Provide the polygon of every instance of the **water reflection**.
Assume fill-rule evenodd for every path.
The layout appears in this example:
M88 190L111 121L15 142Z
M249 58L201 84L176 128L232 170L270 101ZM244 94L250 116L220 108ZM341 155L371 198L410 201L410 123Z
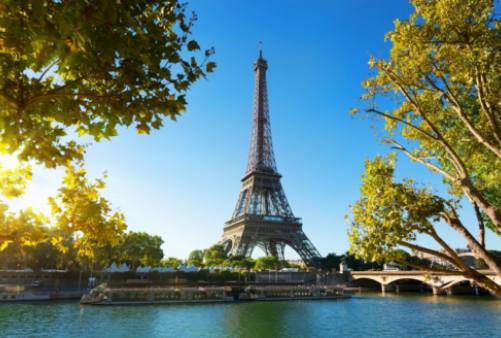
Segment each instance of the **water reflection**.
M501 331L501 301L489 297L413 295L387 293L384 297L377 295L364 295L341 301L312 301L262 302L218 305L150 306L94 306L82 307L78 303L26 304L0 304L0 337L105 337L109 338L122 337L260 337L399 337L496 337Z

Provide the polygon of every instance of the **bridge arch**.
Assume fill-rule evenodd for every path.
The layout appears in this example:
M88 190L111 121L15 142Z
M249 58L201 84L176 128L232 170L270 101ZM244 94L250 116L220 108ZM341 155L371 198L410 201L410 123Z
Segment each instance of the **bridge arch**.
M452 281L451 282L444 285L443 288L446 289L450 288L458 284L465 282L472 282L472 280L467 278L462 278Z
M380 277L376 276L372 277L373 276L352 276L352 278L354 281L365 280L369 280L375 282L379 284L384 284L384 282Z
M353 285L357 287L366 287L370 289L380 289L384 287L384 285L381 280L380 280L376 277L377 278L372 277L362 276L363 277L359 277L353 278Z
M416 281L426 285L433 286L432 283L431 283L427 281L422 278L418 277L416 277L408 276L410 277L404 276L400 278L395 278L386 283L387 285L395 283L401 281L405 281L409 280L410 281Z
M423 278L416 277L410 276L404 276L400 278L395 278L390 281L386 284L387 288L394 291L398 293L404 291L412 292L416 292L433 291L434 286L430 281Z

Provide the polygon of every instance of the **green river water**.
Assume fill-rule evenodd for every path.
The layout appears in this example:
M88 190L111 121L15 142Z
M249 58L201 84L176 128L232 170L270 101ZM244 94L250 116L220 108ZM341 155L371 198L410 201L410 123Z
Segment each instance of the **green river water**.
M343 300L264 302L200 305L99 306L82 306L77 302L39 303L31 304L0 304L0 337L76 337L80 338L95 337L247 337L455 337L492 337L501 338L501 301L486 297L423 296L365 295Z

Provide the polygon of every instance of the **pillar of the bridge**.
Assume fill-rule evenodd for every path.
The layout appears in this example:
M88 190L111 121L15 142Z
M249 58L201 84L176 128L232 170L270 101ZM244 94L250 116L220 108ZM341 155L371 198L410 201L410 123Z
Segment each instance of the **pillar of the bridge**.
M385 295L386 291L391 291L391 286L387 284L381 284L381 291L383 295L384 293Z
M440 288L433 286L432 289L433 295L439 295L441 292Z
M400 288L399 284L395 284L395 288L394 286L395 290L395 292L398 293L400 292Z

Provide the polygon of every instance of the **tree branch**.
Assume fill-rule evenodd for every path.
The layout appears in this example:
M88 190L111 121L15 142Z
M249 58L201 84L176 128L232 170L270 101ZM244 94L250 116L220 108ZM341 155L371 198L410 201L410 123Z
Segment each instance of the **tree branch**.
M452 181L456 181L456 178L432 163L424 160L423 159L418 157L413 154L402 145L396 141L392 139L387 140L394 145L394 149L402 151L407 157L424 165L430 169L431 170L441 174L448 179Z
M42 73L38 79L39 82L42 81L43 78L50 69L59 62L59 58L56 58L52 63L47 66L47 67Z
M482 248L485 249L485 226L483 218L479 207L477 203L473 202L472 202L477 220L478 221L479 231L479 241Z
M494 259L491 256L471 234L464 226L460 220L455 209L447 202L446 202L449 206L452 216L446 212L442 212L442 218L455 230L463 236L466 240L469 246L474 253L477 258L483 259L488 266L499 276L501 276L501 265Z
M391 71L383 66L378 68L391 79L407 99L413 106L430 128L437 136L437 142L442 146L449 156L447 156L458 172L458 176L453 179L453 183L462 189L465 194L475 202L492 221L500 232L501 230L501 213L498 208L487 201L479 190L474 185L469 175L467 168L461 159L439 131L427 117L418 104L404 87L398 76Z
M452 90L447 81L443 76L438 75L446 89L444 90L437 86L435 82L428 76L425 76L426 80L433 88L441 93L447 100L449 102L459 118L470 132L477 140L480 143L486 147L496 155L496 156L501 158L501 148L497 147L489 142L475 127L466 115L453 91ZM432 63L438 72L438 67L432 62ZM477 94L479 91L477 89ZM480 95L479 98L480 101Z
M495 137L497 141L501 146L501 127L500 129L498 118L496 118L497 114L493 110L490 104L486 99L485 81L484 77L479 71L477 66L475 66L477 94L482 110L486 116L493 130Z
M364 110L367 112L372 112L382 116L393 120L401 123L412 128L420 133L425 136L436 141L437 139L436 137L427 132L423 129L408 122L402 119L383 112L373 108L371 108Z
M0 92L0 98L1 98L8 103L11 108L17 110L19 107L19 102L8 95L2 90Z
M422 110L417 102L410 94L407 89L403 86L402 82L397 75L390 70L384 67L380 67L381 70L390 77L390 78L396 85L409 102L413 105L415 109L420 115L423 120L435 134L437 138L437 142L441 145L449 155L451 162L456 164L455 166L459 173L464 175L468 174L467 173L466 167L454 150L445 139L433 123L429 120L427 116Z
M456 261L453 258L446 254L435 250L424 247L411 243L404 241L398 241L398 244L409 248L413 250L429 254L443 259L446 260L454 265L455 267L459 268Z
M405 260L400 260L402 259L395 258L394 260L399 263L405 265L409 266L418 270L433 272L439 273L443 273L450 272L456 274L461 271L457 271L443 270L420 264L416 263L411 263Z
M438 234L433 227L432 229L431 227L429 235L448 253L448 257L454 261L456 266L461 270L468 272L472 269L468 267L458 255L455 250L450 247Z

